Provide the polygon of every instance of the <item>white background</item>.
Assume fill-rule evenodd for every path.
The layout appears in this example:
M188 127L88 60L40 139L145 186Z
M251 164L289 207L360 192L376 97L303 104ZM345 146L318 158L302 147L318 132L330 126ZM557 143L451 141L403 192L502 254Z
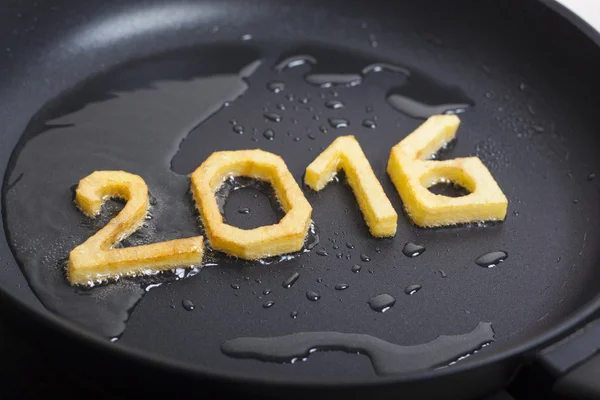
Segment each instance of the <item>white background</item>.
M593 26L596 30L600 31L600 0L558 0L558 2L569 8L577 14L588 23Z

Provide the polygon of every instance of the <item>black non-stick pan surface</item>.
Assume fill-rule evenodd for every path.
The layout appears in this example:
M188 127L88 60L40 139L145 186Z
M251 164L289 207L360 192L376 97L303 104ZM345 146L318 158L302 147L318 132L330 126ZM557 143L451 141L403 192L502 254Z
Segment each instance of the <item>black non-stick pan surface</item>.
M6 2L0 17L0 118L2 125L0 156L3 172L0 284L9 310L67 338L64 348L71 353L87 344L120 365L126 359L151 370L161 364L166 382L174 375L192 382L244 383L255 390L292 395L345 389L358 392L471 398L505 386L525 354L572 330L594 311L600 289L599 259L600 163L597 147L600 52L594 42L543 3L514 1L208 1L163 3L139 0L125 3L116 1ZM202 268L74 289L67 284L64 270L69 251L90 236L118 212L123 204L110 200L98 221L86 218L72 203L77 182L95 170L123 170L143 176L150 190L152 219L122 244L130 246L204 234L189 190L189 174L214 151L258 148L280 155L300 186L306 166L338 136L355 135L399 216L397 236L389 240L371 238L350 188L340 179L318 193L301 186L313 209L314 227L301 254L249 263L208 250ZM440 158L479 156L510 201L505 222L423 230L412 225L385 170L391 148L433 114L458 112L461 122L456 141ZM240 179L219 191L226 222L246 229L277 222L281 215L269 187ZM293 348L286 355L272 342L249 359L248 349L231 355L232 340L241 337L273 337L314 332L299 352L292 336L282 343ZM375 338L388 342L397 350L383 352L384 361L366 356ZM490 252L506 252L506 259L492 268L481 267L474 260ZM368 301L381 293L396 299L386 313L373 310ZM344 333L369 334L368 344L350 346ZM407 242L423 246L425 251L413 258L402 253ZM282 283L295 272L300 277L288 288ZM328 345L317 332L331 332ZM447 186L438 193L460 195Z

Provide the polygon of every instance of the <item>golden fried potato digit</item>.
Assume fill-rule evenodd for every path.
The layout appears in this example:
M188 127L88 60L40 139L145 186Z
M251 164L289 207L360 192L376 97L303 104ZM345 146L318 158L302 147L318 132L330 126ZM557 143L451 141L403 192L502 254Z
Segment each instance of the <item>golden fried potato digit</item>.
M110 198L120 198L127 201L120 213L92 237L71 251L68 262L67 275L69 282L75 285L86 284L91 281L114 278L124 275L135 275L145 270L165 270L183 266L200 265L203 257L203 237L200 236L126 248L111 248L137 230L142 224L146 217L149 205L147 185L141 177L122 171L96 171L80 181L76 192L75 203L85 215L94 218L101 212L102 204Z
M320 191L329 183L341 168L345 171L348 181L354 193L366 223L372 235L376 237L389 237L395 235L397 227L397 214L376 177L366 157L354 136L339 137L306 168L305 183L315 191Z
M252 260L299 251L302 247L311 222L312 208L281 157L261 150L217 151L206 159L191 175L191 189L211 246L216 250L245 259ZM248 230L241 229L224 223L214 194L220 187L225 179L231 176L242 176L264 180L271 184L286 214L279 223Z
M441 161L428 160L445 144L454 139L460 122L456 115L439 115L431 117L392 149L389 160L387 170L403 202L408 215L416 225L423 227L431 227L483 221L504 220L506 214L508 201L488 170L478 157L472 157ZM428 188L437 183L449 181L458 184L469 190L470 194L462 197L454 198L431 193Z

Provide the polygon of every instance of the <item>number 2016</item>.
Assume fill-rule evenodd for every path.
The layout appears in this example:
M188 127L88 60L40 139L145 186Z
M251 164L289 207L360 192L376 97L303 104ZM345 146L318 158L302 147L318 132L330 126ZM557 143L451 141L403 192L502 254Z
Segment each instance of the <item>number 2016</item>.
M211 246L216 250L245 259L251 260L298 251L302 248L311 220L312 209L281 157L261 150L216 151L191 174L191 189ZM482 221L505 219L508 201L488 170L477 157L438 161L430 159L440 148L455 138L460 121L456 115L439 115L431 117L391 149L387 172L400 196L409 217L416 226L432 227ZM143 270L164 270L182 266L200 265L203 257L203 237L199 236L125 248L113 248L142 225L149 207L148 188L141 177L122 171L96 171L79 182L74 202L84 214L93 218L101 213L102 204L108 199L117 197L127 201L125 207L101 230L71 251L67 271L68 280L73 284L84 284L90 281L124 275L134 275ZM306 169L304 181L312 190L321 191L340 170L344 170L370 233L375 237L395 237L397 226L397 214L379 182L359 144L352 135L336 138ZM276 224L245 230L226 224L223 220L214 195L225 178L241 176L264 180L271 184L286 215ZM466 196L454 198L433 194L427 189L438 182L454 182L471 192Z

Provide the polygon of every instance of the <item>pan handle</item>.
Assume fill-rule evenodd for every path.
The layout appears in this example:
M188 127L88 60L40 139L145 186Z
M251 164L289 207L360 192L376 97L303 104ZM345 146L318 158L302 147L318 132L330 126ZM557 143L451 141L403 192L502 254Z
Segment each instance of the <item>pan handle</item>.
M511 392L517 399L524 398L541 398L569 400L577 400L600 399L600 319L597 319L556 343L540 351L536 356L533 362L525 366L513 383ZM545 397L532 397L541 395Z

